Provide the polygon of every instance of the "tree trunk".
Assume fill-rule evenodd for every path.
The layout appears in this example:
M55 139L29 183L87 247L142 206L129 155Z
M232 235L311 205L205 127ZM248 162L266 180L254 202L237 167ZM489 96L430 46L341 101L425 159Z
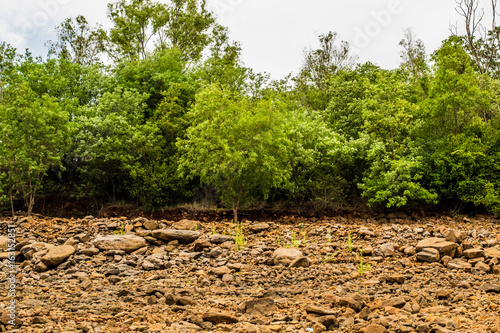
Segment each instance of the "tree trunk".
M9 196L11 208L12 217L14 218L15 216L14 206L13 203L13 199L12 186L10 186L9 189Z
M239 193L237 197L233 196L232 199L232 207L234 218L234 223L237 224L238 222L238 211L239 205L243 190L243 188L241 188Z

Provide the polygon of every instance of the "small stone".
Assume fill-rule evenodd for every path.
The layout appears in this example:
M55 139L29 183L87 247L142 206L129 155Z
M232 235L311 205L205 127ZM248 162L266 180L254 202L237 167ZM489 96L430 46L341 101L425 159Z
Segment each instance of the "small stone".
M351 294L347 296L340 299L339 304L340 306L344 306L352 309L357 312L361 311L362 309L365 305L363 298L358 294Z
M269 223L265 222L263 222L259 223L251 224L249 230L253 233L258 233L270 229L270 227Z
M176 240L181 244L187 244L192 243L201 236L201 233L197 231L186 230L164 229L159 229L151 232L151 235L156 238L167 242Z
M279 248L274 251L274 252L272 256L272 259L275 265L282 265L286 266L290 265L291 262L299 258L300 258L304 257L301 251L295 248Z
M417 260L421 261L430 262L438 262L440 258L440 255L438 250L433 248L423 248L421 251L416 254L417 256Z
M312 313L317 314L321 316L331 315L335 315L337 313L333 311L333 310L322 307L321 307L314 305L308 304L307 306L306 304L305 311L308 313Z
M434 237L435 238L427 238L421 241L417 245L417 252L421 252L426 248L432 248L437 250L441 256L447 256L454 257L458 246L456 243L445 240L447 239Z
M471 270L472 266L472 265L465 261L461 259L453 259L448 263L447 268L450 269L464 270L468 272Z
M468 259L479 258L484 256L484 252L483 249L477 248L471 248L473 249L468 249L463 252L463 255Z
M466 238L466 234L458 230L450 229L445 233L446 240L455 243L461 243Z
M268 298L260 298L245 302L244 305L245 313L252 315L259 315L266 316L274 314L275 310L275 303L272 298L266 297Z
M372 325L368 325L364 330L364 333L385 333L387 332L386 328L380 325L376 324L370 324Z
M217 324L224 323L228 324L235 323L236 323L240 320L234 316L226 312L214 312L210 311L212 312L208 312L203 315L203 320L206 321L210 322L215 325Z
M479 289L483 291L488 292L500 293L500 285L489 283L484 283Z

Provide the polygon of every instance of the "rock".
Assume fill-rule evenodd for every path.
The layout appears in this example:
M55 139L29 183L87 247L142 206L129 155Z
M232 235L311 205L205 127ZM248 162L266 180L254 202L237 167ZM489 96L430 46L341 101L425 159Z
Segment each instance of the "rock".
M257 223L250 225L250 228L249 228L252 233L258 233L269 229L270 227L270 225L266 222L260 222L262 223Z
M128 253L132 252L140 248L147 246L146 240L141 237L133 235L99 235L92 241L92 245L97 248L104 251L111 250L120 250L124 251Z
M461 270L470 271L472 266L469 263L462 259L454 259L449 262L448 261L447 268L450 269L454 269Z
M297 267L309 267L310 263L307 257L301 257L294 260L290 263L288 267L290 268Z
M36 272L43 272L47 270L49 268L43 262L39 261L34 264L33 269Z
M53 267L58 265L63 262L73 254L75 253L75 248L72 246L68 245L64 245L62 246L58 246L50 249L47 254L44 255L41 259L42 262L48 267Z
M216 275L219 277L223 276L225 274L229 274L233 271L231 269L226 266L221 266L216 268L211 271L211 274Z
M446 256L454 257L458 246L456 243L445 240L447 239L434 237L435 238L427 238L421 241L417 245L417 252L421 252L425 248L432 248L438 250L441 256Z
M479 289L483 291L488 292L500 293L500 285L489 283L484 283Z
M1 252L7 251L8 246L8 242L9 238L6 236L0 236L0 252Z
M370 237L375 236L375 234L371 229L364 227L362 227L358 230L358 234L361 236L366 237Z
M351 294L347 296L342 298L338 301L340 306L344 306L352 309L357 312L361 311L365 305L365 303L363 299L359 294L355 293L356 294Z
M208 240L204 239L197 239L194 243L194 251L197 252L201 252L206 248L210 248L211 244Z
M166 242L177 240L181 244L188 244L193 242L201 236L201 233L197 231L184 230L166 229L161 229L152 231L152 236L163 241L168 241Z
M373 251L375 256L380 256L386 258L386 257L390 257L395 255L395 249L394 244L390 243L387 243L383 244Z
M331 315L335 315L336 314L333 310L322 307L317 306L309 304L307 306L306 304L305 311L308 313L312 313L317 314L321 316Z
M295 248L279 248L274 251L274 252L271 259L272 259L275 265L282 265L286 266L290 265L290 263L297 259L304 257L301 251Z
M215 325L217 324L224 323L229 324L236 323L240 320L234 316L226 312L213 312L211 311L204 314L203 315L203 320L211 323Z
M326 316L322 316L316 319L319 323L326 327L327 330L332 331L338 328L339 326L339 322L336 316L334 315L324 315Z
M202 229L202 224L198 221L184 219L178 222L177 222L172 225L172 228L177 230L194 231L198 231Z
M33 257L35 253L39 253L43 251L47 251L55 246L53 245L41 242L36 242L34 243L28 244L21 248L21 252L26 259L31 260Z
M213 244L222 244L226 242L233 241L233 237L225 235L217 234L215 234L209 237L209 241Z
M403 284L405 281L405 276L400 274L394 274L386 277L386 281L389 283L394 283Z
M184 321L180 321L182 322L175 323L171 325L171 328L176 332L195 332L202 331L203 329L197 325L195 324Z
M244 322L246 323L241 323L241 325L239 328L239 333L259 333L260 331L258 327L258 326L248 323Z
M486 258L495 258L500 259L500 249L499 249L495 247L491 247L484 250L484 254Z
M372 325L368 325L364 330L364 333L385 333L387 332L386 328L380 325L376 324L370 324Z
M479 271L485 272L486 273L490 271L491 269L489 265L481 261L480 261L473 267Z
M161 228L160 223L157 221L151 220L147 220L142 222L143 226L146 230L156 230Z
M458 230L450 229L445 233L445 239L448 241L455 243L461 243L466 238L466 234Z
M271 298L259 298L249 301L245 302L244 306L246 315L247 314L254 315L261 315L266 316L274 314L275 310L275 303L273 299Z
M403 308L405 306L406 302L403 298L399 297L394 297L396 298L391 298L383 302L382 305L385 307Z
M463 254L466 258L470 259L482 257L484 256L484 252L483 249L479 248L471 248L473 249L468 249L463 252Z
M421 251L416 254L417 258L417 260L421 261L430 262L438 262L440 259L440 255L438 250L434 248L423 248Z

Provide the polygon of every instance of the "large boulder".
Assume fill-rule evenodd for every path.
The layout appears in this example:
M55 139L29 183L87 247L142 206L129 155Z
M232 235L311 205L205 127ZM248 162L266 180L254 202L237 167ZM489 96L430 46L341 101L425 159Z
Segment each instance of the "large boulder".
M434 237L432 238L428 238L424 239L417 244L417 252L421 252L424 248L433 248L437 250L442 257L447 256L454 257L458 247L456 243L445 240L447 239Z
M161 229L152 231L151 235L156 238L163 241L172 241L177 240L181 244L188 244L193 242L201 236L201 233L197 231L186 230L164 229Z
M274 252L272 256L272 259L275 265L282 265L287 266L293 261L302 257L303 257L303 255L301 251L295 248L279 248L274 251Z
M147 246L146 240L141 237L133 235L100 235L95 238L92 242L93 246L101 250L120 250L124 251L128 253L132 252L140 248Z
M75 253L75 247L68 245L64 245L60 246L57 246L50 249L40 260L48 267L53 267L58 265L63 262L73 254Z

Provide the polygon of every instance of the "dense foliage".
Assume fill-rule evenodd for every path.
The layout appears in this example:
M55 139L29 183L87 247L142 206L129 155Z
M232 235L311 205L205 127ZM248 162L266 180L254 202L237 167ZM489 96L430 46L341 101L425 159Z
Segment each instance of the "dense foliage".
M441 204L456 210L466 206L500 212L500 151L499 82L496 57L484 67L486 50L497 57L488 40L478 40L471 45L467 36L451 35L428 59L422 42L407 29L402 40L401 67L388 71L370 63L357 64L346 42L339 42L334 32L319 36L320 47L306 52L304 64L296 76L274 81L245 67L241 60L239 44L230 40L227 29L219 25L203 0L173 1L168 5L149 0L120 0L108 5L108 15L113 24L109 31L93 26L82 16L65 20L56 30L58 40L51 42L47 59L35 58L28 52L20 54L7 43L0 44L0 207L14 211L16 205L31 213L36 197L53 195L91 198L97 203L128 202L149 209L205 200L211 194L217 194L214 204L233 208L235 221L240 207L258 203L299 206L318 210L363 204L376 208L415 209Z

